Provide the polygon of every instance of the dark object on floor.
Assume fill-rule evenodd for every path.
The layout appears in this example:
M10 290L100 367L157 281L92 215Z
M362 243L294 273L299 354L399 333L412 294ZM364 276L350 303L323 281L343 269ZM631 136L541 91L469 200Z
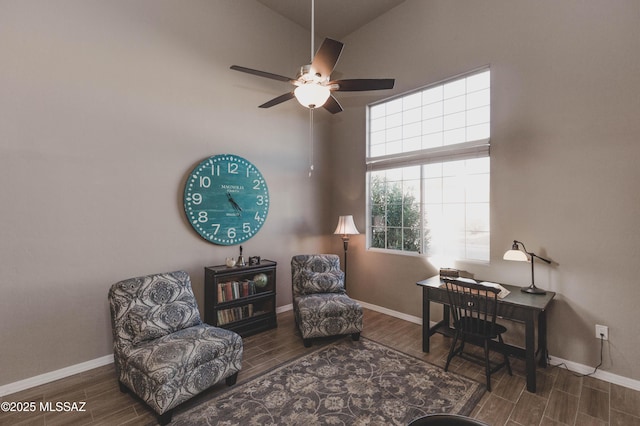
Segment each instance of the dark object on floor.
M452 414L432 414L414 420L407 426L490 426L485 423L468 417Z

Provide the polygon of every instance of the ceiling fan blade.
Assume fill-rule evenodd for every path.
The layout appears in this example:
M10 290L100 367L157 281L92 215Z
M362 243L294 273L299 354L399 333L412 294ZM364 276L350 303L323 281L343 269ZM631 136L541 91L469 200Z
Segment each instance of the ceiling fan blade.
M328 84L337 84L339 87L334 91L357 91L380 90L391 89L394 87L395 79L344 79L332 81Z
M253 69L235 65L231 65L230 69L243 72L262 77L280 81L287 82L293 82L294 80L288 77L263 71Z
M339 113L339 112L343 111L343 109L337 100L333 95L330 95L330 96L323 106L326 110L333 114Z
M312 62L311 67L315 72L320 74L324 78L328 78L333 71L337 63L343 48L343 43L326 37L325 39L315 55Z
M273 106L277 105L293 98L294 98L294 94L293 92L289 92L275 98L259 106L259 108L269 108Z

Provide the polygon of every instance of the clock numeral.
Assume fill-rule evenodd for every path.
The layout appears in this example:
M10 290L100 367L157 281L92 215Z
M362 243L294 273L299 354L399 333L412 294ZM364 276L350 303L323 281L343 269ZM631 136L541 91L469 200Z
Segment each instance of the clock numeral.
M220 168L219 164L212 164L211 167L211 175L214 176L219 176L220 174Z
M263 205L264 205L264 196L262 195L258 195L257 198L256 204L260 206Z
M228 238L232 239L236 238L236 232L235 228L230 228L227 230L227 234Z
M206 211L202 211L198 212L198 219L197 217L198 222L202 223L206 223L208 220L208 215Z
M238 174L238 164L234 163L228 163L228 173L231 174Z
M213 224L211 225L214 229L215 227L213 234L216 235L217 235L218 232L220 228L220 224Z
M199 179L199 184L201 188L209 188L211 185L211 178L207 176L200 176Z
M251 231L250 223L245 223L247 222L243 223L243 232L246 233L250 233Z
M257 222L258 221L261 219L260 216L260 212L256 211L254 218Z
M198 193L194 193L192 196L193 204L200 205L202 201L202 195Z
M254 184L253 189L255 190L259 190L260 188L261 183L259 179L254 179L253 182Z

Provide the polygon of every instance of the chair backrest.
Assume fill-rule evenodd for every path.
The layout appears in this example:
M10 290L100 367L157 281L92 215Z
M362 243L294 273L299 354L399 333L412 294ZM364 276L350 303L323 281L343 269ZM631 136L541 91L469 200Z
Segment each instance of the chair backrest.
M200 316L192 289L189 275L183 271L171 272L151 275L123 280L113 285L109 291L109 297L114 344L114 353L117 359L118 353L124 351L127 347L153 340L185 328L201 324Z
M444 280L454 321L454 326L463 332L483 337L490 336L495 336L495 323L497 311L499 290L495 288L473 283L445 279Z
M295 297L309 294L328 293L345 293L344 284L344 274L340 268L340 260L339 256L332 254L313 254L309 255L299 255L293 256L291 261L292 283L293 296Z

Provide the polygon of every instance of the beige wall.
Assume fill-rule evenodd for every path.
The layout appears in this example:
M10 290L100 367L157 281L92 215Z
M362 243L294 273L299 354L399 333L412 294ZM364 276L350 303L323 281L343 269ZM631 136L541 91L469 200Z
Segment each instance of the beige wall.
M185 222L180 201L186 173L204 157L227 151L253 161L265 175L272 195L271 211L262 232L244 244L246 254L257 254L279 261L278 306L290 303L289 259L293 253L327 251L342 253L340 240L330 235L339 214L353 214L362 233L365 225L365 103L412 89L489 63L492 70L492 241L490 265L458 264L480 277L522 285L528 284L528 266L500 260L513 238L522 239L529 249L553 258L558 265L537 267L537 284L559 293L550 314L550 354L590 366L598 363L599 343L593 336L595 322L611 327L604 368L616 374L640 380L635 354L640 350L633 313L640 302L637 281L639 196L633 185L638 179L640 88L640 4L636 1L438 1L410 0L348 37L336 77L396 77L396 89L383 93L338 95L346 111L329 119L322 111L316 114L316 174L308 180L308 113L292 102L264 111L254 107L288 89L284 84L228 71L232 63L291 76L308 56L308 33L251 0L165 1L2 1L0 5L0 343L0 386L112 353L106 293L111 283L132 276L181 268L191 273L196 294L202 306L204 266L220 262L238 250L206 244ZM350 241L349 291L357 299L420 317L420 294L414 282L437 271L425 258L367 252L364 234Z
M334 231L322 228L322 212L318 208L326 167L321 154L316 154L317 174L308 179L309 134L308 113L293 101L270 110L258 109L257 105L290 89L288 85L231 71L228 66L237 64L289 75L309 58L309 33L251 0L188 1L188 5L173 1L0 1L0 328L0 386L112 353L107 291L112 283L129 277L184 268L191 274L196 295L202 308L204 266L223 263L226 256L238 256L238 248L215 246L201 239L186 222L182 208L182 191L187 172L201 160L214 154L233 153L249 159L264 173L272 199L269 217L259 234L244 244L246 255L259 255L279 262L278 305L290 304L290 257L296 253L322 251L323 235ZM326 130L326 118L316 125L319 139Z
M595 337L594 324L609 325L610 340L605 347L604 370L636 380L640 379L640 364L636 361L640 346L636 316L640 298L638 276L640 197L638 190L640 147L640 1L598 1L432 1L408 0L389 13L347 38L339 69L350 76L396 77L395 95L488 64L492 74L491 265L457 264L481 278L522 285L530 283L529 266L501 260L512 239L524 240L528 249L558 262L552 268L539 263L536 268L536 284L559 293L549 312L549 346L551 355L594 367L599 361L600 343ZM381 254L367 250L364 235L354 238L350 246L349 283L352 295L364 301L421 317L421 297L415 282L434 273L436 269L423 258ZM365 105L377 97L364 95L351 98L346 112L333 122L334 207L354 214L358 227L365 229Z

